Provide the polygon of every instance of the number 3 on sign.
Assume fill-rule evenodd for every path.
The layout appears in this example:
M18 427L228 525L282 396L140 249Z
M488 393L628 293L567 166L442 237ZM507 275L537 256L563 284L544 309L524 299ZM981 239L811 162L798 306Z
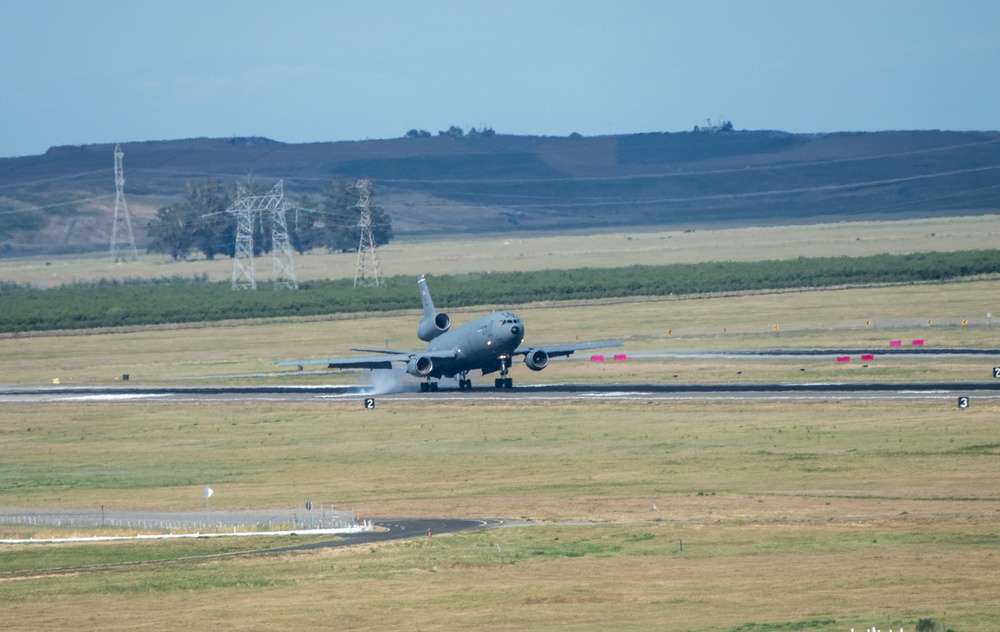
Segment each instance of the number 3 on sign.
M374 409L375 407L375 399L373 398L365 398L364 403L364 408L367 409Z
M958 397L958 409L965 409L969 407L970 401L968 397Z

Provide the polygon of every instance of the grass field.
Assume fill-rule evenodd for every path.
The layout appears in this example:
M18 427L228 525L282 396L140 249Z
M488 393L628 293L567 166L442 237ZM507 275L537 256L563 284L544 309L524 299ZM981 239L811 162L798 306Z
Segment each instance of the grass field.
M410 515L508 518L531 521L532 525L348 550L219 561L181 560L170 564L42 577L29 571L120 560L167 560L219 552L219 541L0 547L0 593L8 629L80 627L171 629L186 625L250 629L287 625L314 630L332 625L353 629L519 628L737 630L846 630L867 625L913 627L918 618L932 618L958 630L990 630L996 620L1000 570L994 557L998 546L995 421L1000 407L987 403L959 412L952 404L849 402L808 403L556 404L463 405L415 404L382 405L374 414L352 403L248 406L91 404L4 407L0 446L4 452L0 505L198 510L203 484L214 486L213 508L288 506L314 500L354 507L360 516Z
M359 517L430 516L508 519L512 527L365 547L220 559L208 556L296 543L297 538L0 546L0 607L4 629L358 629L616 629L763 632L913 629L922 618L958 632L995 630L1000 614L998 455L1000 404L982 400L961 411L951 401L789 401L443 404L430 397L416 403L383 403L371 412L355 401L285 404L66 403L42 406L0 403L0 506L201 511L203 486L214 487L213 509L295 507L308 501L355 509ZM878 357L891 340L925 339L927 347L999 348L1000 340L985 313L999 314L1000 279L940 284L570 304L509 305L524 318L530 343L625 338L625 351L786 347L871 348L877 360L840 365L831 358L780 361L630 359L624 362L558 361L539 374L515 366L515 382L992 380L993 359L927 361ZM417 309L402 313L0 337L0 384L110 385L128 372L133 384L355 382L358 374L275 375L273 360L343 355L351 345L414 348ZM810 248L891 247L900 224L848 238L860 225L827 226L838 237L808 245L809 228L781 240L764 228L757 247L748 229L720 248L774 257L780 241ZM467 244L448 261L441 246L426 245L426 264L467 268L476 246ZM566 255L536 255L532 266L559 261L572 268L597 250L569 239ZM911 250L922 232L944 242L947 226L912 222ZM17 272L3 260L0 278L37 283L38 271ZM47 535L51 530L0 526L3 537ZM989 235L993 227L970 218L963 234ZM45 571L109 563L133 564L108 570ZM656 237L674 246L702 232ZM655 249L636 255L651 263L668 251ZM478 309L452 312L455 323L471 319ZM483 257L483 270L514 260ZM620 242L633 245L655 240L644 235ZM178 274L190 262L151 276ZM691 256L712 256L704 243ZM225 279L230 262L216 262Z
M451 241L429 241L399 240L378 248L385 275L452 274L461 272L518 271L721 261L750 261L830 256L860 256L889 253L994 249L1000 234L1000 215L981 216L877 222L850 222L804 226L759 227L685 232L642 228L627 232L533 237L514 234L492 238L462 238ZM114 265L105 252L82 256L65 256L0 259L0 280L44 287L80 281L112 279L207 275L210 281L228 281L233 274L233 261L228 256L212 261L196 258L186 262L172 262L159 255L141 255L140 261ZM357 254L324 254L316 252L294 258L299 280L353 278L356 268ZM271 262L266 256L256 261L258 282L270 280Z

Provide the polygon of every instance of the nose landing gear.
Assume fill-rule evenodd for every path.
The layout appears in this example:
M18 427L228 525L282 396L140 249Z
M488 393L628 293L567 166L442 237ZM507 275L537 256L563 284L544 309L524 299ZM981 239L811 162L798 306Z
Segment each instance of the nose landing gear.
M513 380L507 376L510 366L510 358L501 357L500 362L500 371L501 377L495 379L495 389L505 388L510 389L513 385Z

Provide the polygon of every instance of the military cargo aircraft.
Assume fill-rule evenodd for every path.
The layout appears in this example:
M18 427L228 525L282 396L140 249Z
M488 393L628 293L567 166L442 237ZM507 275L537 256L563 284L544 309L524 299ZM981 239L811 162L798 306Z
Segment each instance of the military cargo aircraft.
M481 370L483 375L499 372L500 376L493 381L496 388L511 388L514 382L508 375L514 357L523 356L525 366L534 371L541 371L546 367L550 358L570 355L576 351L621 346L623 341L616 341L576 344L523 346L525 327L518 315L508 311L494 312L452 329L450 315L437 311L427 287L425 276L421 275L418 280L423 309L423 316L417 329L418 338L428 343L422 351L403 351L384 349L350 349L359 352L373 353L379 355L325 359L285 361L276 363L279 367L324 364L329 368L391 369L394 362L404 364L408 374L424 379L420 386L422 392L437 391L439 378L458 378L459 389L472 389L472 380L467 376L471 371Z

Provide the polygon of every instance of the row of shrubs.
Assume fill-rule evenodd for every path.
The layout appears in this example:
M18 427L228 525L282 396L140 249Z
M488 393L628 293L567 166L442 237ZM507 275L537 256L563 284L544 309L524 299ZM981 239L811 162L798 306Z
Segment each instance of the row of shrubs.
M724 262L520 272L475 273L437 276L429 281L438 308L456 308L475 305L504 306L541 301L672 295L851 285L937 281L1000 273L1000 249L859 257L810 258L754 262ZM298 290L274 290L262 283L258 291L233 291L229 282L210 283L198 276L127 283L98 282L42 290L0 283L0 332L20 332L330 314L385 311L420 307L414 276L391 277L381 288L354 288L352 280L302 282Z

